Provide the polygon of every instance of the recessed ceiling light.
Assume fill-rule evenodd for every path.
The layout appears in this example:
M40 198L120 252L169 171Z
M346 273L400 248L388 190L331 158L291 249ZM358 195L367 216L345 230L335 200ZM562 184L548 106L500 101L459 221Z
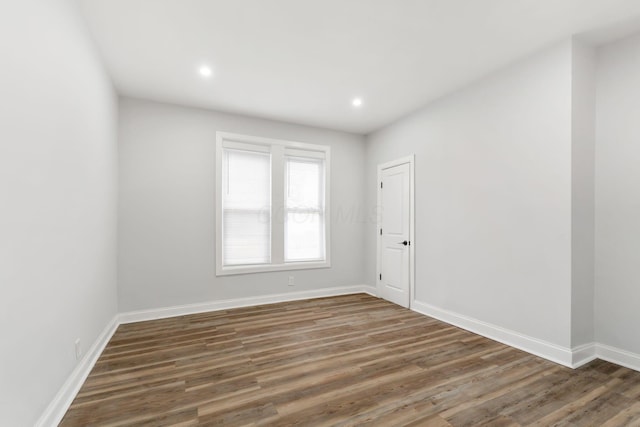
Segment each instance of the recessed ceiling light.
M360 107L362 104L362 99L360 98L355 98L354 100L353 98L352 105L355 107Z
M201 76L206 77L210 77L212 74L213 73L211 68L205 65L204 65L199 68L199 72Z

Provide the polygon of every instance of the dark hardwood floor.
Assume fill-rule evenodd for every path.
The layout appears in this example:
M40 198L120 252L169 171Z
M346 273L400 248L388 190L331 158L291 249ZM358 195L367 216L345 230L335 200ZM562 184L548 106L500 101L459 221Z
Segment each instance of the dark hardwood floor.
M119 326L63 420L61 426L126 426L259 425L502 426L534 425L599 426L640 426L640 373L598 360L578 370L572 370L367 295L360 294L206 313Z

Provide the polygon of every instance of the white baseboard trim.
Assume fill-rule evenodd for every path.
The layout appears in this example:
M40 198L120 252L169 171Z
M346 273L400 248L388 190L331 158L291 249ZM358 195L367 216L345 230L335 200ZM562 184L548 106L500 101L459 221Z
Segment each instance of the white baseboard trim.
M417 312L437 319L488 338L527 352L567 367L573 367L573 357L571 349L563 347L511 330L450 311L417 301L413 301L411 305L411 309Z
M363 292L372 296L377 297L378 297L377 292L377 288L373 286L366 285L362 285L362 292Z
M596 352L597 348L597 344L593 342L585 344L572 348L572 363L571 367L575 369L588 363L596 359L598 354Z
M61 421L72 402L109 341L115 332L119 324L118 315L115 315L95 341L83 358L79 362L46 409L36 423L35 427L44 427L57 426Z
M596 352L597 358L634 370L640 371L640 354L634 353L607 345L603 344L596 344Z
M294 292L261 296L244 298L231 299L184 305L145 310L127 312L119 314L119 320L121 324L160 319L191 314L245 307L259 305L325 297L362 293L371 293L371 287L366 285L350 286L326 288L306 291Z
M432 317L458 327L519 349L554 362L575 369L597 359L601 359L633 370L640 371L640 355L610 346L594 342L585 344L569 349L501 327L424 303L415 300L410 308L414 311Z

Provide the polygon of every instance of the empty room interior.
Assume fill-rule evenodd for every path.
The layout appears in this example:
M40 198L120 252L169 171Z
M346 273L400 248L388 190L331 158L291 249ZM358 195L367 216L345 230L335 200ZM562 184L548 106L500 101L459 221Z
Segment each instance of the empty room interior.
M335 426L640 426L640 0L5 0L0 5L0 426Z

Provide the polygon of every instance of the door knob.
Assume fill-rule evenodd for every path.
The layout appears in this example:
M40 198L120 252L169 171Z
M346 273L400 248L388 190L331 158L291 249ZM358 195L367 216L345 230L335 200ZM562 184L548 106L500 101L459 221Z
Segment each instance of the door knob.
M401 244L405 246L406 246L410 243L406 240L402 241L404 242L400 242L397 244Z

